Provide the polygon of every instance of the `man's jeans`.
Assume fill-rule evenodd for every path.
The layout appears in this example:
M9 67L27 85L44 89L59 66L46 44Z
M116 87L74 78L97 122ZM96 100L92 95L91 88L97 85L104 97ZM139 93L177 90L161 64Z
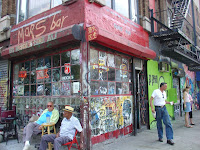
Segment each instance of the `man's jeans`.
M169 116L169 115L165 106L163 108L159 107L155 107L156 113L157 126L158 134L159 139L162 139L163 137L163 130L162 121L163 119L163 123L165 124L166 131L166 134L167 140L173 139L173 131L171 123Z

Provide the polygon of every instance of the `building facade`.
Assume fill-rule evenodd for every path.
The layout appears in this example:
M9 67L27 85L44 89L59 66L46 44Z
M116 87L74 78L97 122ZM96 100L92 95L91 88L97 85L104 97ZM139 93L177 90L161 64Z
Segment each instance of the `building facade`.
M192 85L193 99L198 91L196 84L196 75L194 71L198 70L199 62L199 41L195 42L194 34L197 40L199 31L190 26L194 23L198 29L198 22L193 22L194 18L193 12L198 15L199 8L197 3L189 0L180 1L131 0L44 0L39 3L37 0L25 0L11 1L5 2L15 4L17 13L8 16L15 16L16 25L12 26L9 41L7 45L1 49L1 57L10 63L8 78L9 96L4 103L10 105L16 105L17 114L24 123L22 127L26 125L30 117L34 115L39 115L45 108L48 101L53 101L62 116L61 111L65 105L70 105L75 108L75 114L80 120L83 127L83 135L80 139L84 144L84 149L92 149L94 145L105 141L129 134L137 135L138 130L148 129L156 124L152 116L148 100L155 89L159 88L159 85L162 81L168 83L167 96L169 101L175 101L175 106L167 106L171 119L175 118L182 115L182 90L187 85ZM180 13L180 5L184 11ZM185 15L183 18L181 14Z
M183 100L183 94L182 92L185 87L191 85L191 90L190 92L196 105L196 96L199 91L196 82L195 78L196 74L195 72L199 70L199 65L200 55L198 38L199 36L199 30L198 26L199 22L198 15L199 17L199 1L187 0L157 1L151 0L153 1L149 1L149 7L151 10L150 14L151 25L151 29L150 48L156 51L158 57L154 60L156 64L154 74L158 69L160 75L155 79L158 83L158 86L160 80L164 81L168 83L167 96L168 94L168 101L174 101L175 103L174 107L168 108L169 113L171 118L173 119L178 116L183 116L183 106L182 108ZM150 121L152 124L154 120L150 112ZM149 98L152 89L149 85ZM169 78L166 77L167 73Z
M58 110L62 110L65 105L70 105L74 107L76 111L76 115L80 120L84 129L83 134L84 136L79 139L84 142L84 148L91 149L92 145L99 143L112 138L116 138L121 135L136 134L137 128L142 125L148 126L147 106L148 102L147 98L146 71L147 60L156 58L156 53L149 48L149 34L137 23L137 12L136 1L132 0L127 0L126 2L116 1L95 1L81 0L61 2L57 1L44 1L39 4L36 1L28 0L26 1L18 1L16 19L18 23L11 28L10 46L1 52L2 57L6 58L12 62L11 89L11 103L16 106L17 112L25 124L32 115L39 115L46 106L48 101L53 101ZM138 117L140 103L142 104L142 118ZM136 91L142 89L141 94L137 94ZM141 100L139 104L137 99L141 96ZM139 123L137 121L144 119Z
M0 0L0 52L10 46L10 36L11 26L15 24L15 20L16 9L15 11L16 6L14 1L12 0ZM0 106L3 109L11 108L12 103L11 105L10 88L10 79L11 71L10 73L11 67L11 62L7 59L2 58L4 57L0 57Z

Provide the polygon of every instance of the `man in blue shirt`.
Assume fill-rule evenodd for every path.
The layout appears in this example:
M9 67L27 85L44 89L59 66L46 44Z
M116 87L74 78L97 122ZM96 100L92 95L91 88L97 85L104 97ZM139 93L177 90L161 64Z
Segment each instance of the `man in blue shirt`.
M37 134L36 135L42 132L42 126L40 126L44 123L46 123L47 118L45 117L50 116L50 122L57 123L57 122L59 118L59 114L58 110L54 109L54 105L53 102L48 102L47 106L47 110L46 108L38 119L37 121L29 123L24 129L23 134L23 141L25 144L25 145L23 149L24 150L29 150L30 146L30 142L28 141L30 141L33 134Z
M69 106L65 106L65 108L63 114L64 119L62 120L60 130L57 134L49 134L43 135L40 144L40 146L39 150L46 150L48 145L48 142L52 142L54 145L54 150L59 150L62 144L64 144L68 142L72 141L75 135L76 130L82 134L82 127L78 119L72 115L72 114L74 110L75 109ZM80 146L82 146L81 144Z

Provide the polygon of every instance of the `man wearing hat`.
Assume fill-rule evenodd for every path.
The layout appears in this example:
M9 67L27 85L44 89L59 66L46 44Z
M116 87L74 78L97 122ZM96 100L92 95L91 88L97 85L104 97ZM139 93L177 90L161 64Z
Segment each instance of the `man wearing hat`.
M78 119L71 114L74 112L74 108L73 108L70 106L65 106L65 108L63 110L63 116L64 118L61 123L60 130L57 134L47 134L43 136L42 137L41 139L40 146L39 150L46 150L48 145L48 142L52 142L54 145L54 150L60 150L58 149L62 146L61 145L66 143L72 141L75 135L76 129L78 132L82 132L82 127Z

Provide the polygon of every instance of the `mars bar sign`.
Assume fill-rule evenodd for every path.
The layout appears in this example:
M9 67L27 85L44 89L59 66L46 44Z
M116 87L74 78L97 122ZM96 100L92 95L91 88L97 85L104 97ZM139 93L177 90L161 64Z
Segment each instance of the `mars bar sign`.
M17 34L17 39L18 43L17 44L23 43L28 40L32 40L41 36L42 35L46 34L45 33L60 29L61 28L63 28L63 25L65 21L68 16L56 15L56 14L52 16L39 21L40 22L32 23L31 25L18 29Z

